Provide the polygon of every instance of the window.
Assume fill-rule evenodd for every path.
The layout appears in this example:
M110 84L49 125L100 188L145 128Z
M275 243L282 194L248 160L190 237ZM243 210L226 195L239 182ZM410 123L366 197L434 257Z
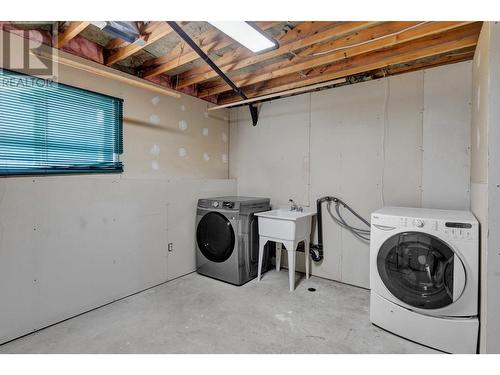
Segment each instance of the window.
M0 175L33 175L48 174L122 172L123 168L119 158L123 148L122 136L123 100L116 98L58 83L20 74L0 68Z

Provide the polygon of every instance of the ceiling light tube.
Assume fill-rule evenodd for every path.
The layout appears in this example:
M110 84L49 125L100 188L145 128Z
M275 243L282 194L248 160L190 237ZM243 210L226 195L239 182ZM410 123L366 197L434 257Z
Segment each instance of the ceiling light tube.
M244 21L209 21L209 23L237 42L255 53L260 53L274 49L278 47L278 43L266 35L256 26L253 23Z

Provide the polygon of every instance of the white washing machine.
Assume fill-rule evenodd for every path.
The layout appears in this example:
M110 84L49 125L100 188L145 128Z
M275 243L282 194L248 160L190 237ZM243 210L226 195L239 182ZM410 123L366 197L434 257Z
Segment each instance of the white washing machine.
M375 325L408 339L450 353L476 353L478 339L479 233L478 222L469 211L440 210L396 207L387 207L372 213L371 220L370 262L370 286L371 290L370 319Z

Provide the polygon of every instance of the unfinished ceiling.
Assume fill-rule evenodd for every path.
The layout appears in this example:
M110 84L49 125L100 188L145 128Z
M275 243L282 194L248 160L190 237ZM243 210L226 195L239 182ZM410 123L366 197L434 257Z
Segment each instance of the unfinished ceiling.
M482 24L481 22L379 22L369 21L341 22L307 21L303 22L269 21L255 22L259 28L278 42L279 48L259 54L253 53L207 23L208 22L177 22L183 29L233 82L250 98L284 92L291 89L304 88L308 86L345 78L347 84L435 66L472 59ZM112 36L89 22L74 21L49 24L22 22L13 23L0 22L2 29L32 38L34 33L40 33L44 42L66 51L159 84L217 104L227 104L241 101L240 96L181 39L165 21L148 22L138 21L134 23L140 32L140 38L132 43ZM50 34L53 29L59 30L57 37Z

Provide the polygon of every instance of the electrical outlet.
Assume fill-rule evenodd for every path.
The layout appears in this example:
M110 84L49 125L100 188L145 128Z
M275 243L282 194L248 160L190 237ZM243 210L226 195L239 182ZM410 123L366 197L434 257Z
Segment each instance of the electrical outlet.
M168 243L168 248L167 246L168 252L172 252L173 250L173 243Z

